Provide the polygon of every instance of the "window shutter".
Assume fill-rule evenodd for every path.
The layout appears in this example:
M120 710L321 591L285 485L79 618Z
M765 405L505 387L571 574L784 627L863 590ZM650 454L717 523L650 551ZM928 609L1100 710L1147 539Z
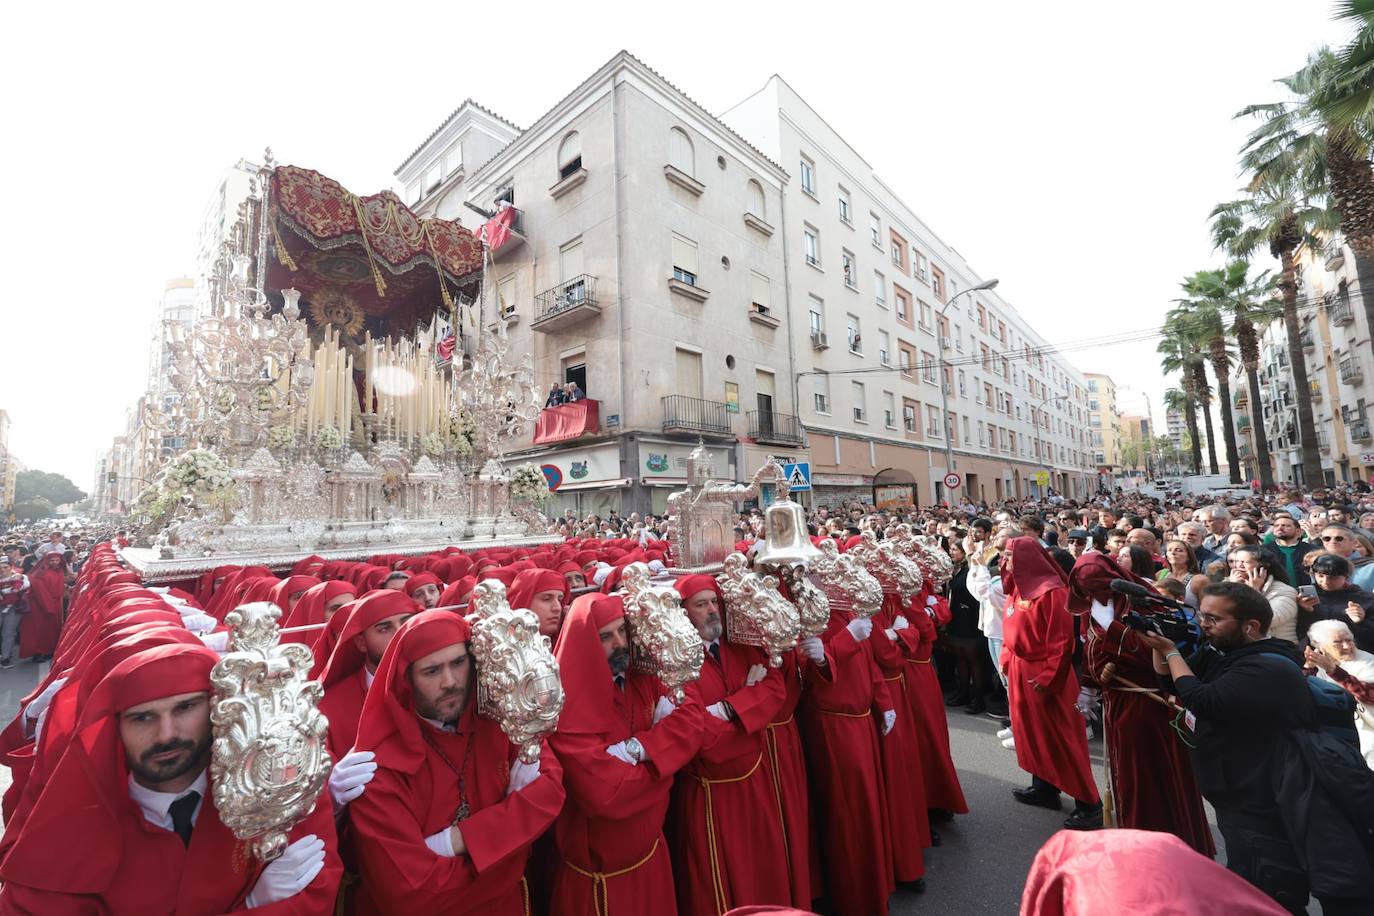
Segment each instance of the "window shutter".
M576 131L564 138L559 153L559 165L560 169L567 165L574 160L581 158L580 135Z
M771 305L769 279L756 272L751 272L751 302L767 308Z
M686 396L700 399L702 395L702 387L701 368L702 364L701 355L689 351L678 349L676 351L677 378L679 393Z
M562 246L559 252L561 279L565 282L585 273L583 257L583 246L580 239Z
M672 237L672 255L674 267L691 273L695 275L699 273L698 264L698 250L696 242L675 234Z

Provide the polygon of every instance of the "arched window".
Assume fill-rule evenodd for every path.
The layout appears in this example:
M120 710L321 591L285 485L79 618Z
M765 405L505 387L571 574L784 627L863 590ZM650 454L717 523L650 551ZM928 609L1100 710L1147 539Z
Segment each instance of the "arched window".
M670 133L670 164L688 176L695 177L694 164L694 154L692 144L686 132L680 128L673 127Z
M582 169L580 135L575 131L569 133L563 140L559 149L558 158L559 180L563 179Z
M761 218L766 217L764 192L759 182L750 179L747 186L747 212Z

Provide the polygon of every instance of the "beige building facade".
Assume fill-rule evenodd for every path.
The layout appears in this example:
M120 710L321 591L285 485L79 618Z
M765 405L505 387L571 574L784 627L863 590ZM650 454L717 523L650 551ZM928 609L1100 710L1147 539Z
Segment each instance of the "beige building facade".
M1109 488L1115 485L1115 477L1122 469L1120 452L1122 439L1121 414L1117 404L1117 387L1108 374L1085 373L1088 391L1088 416L1090 443L1092 450L1092 459L1101 483Z

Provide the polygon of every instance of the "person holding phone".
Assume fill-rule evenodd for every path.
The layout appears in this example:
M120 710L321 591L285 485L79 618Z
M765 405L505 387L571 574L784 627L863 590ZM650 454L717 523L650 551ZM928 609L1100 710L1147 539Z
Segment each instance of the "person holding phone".
M1309 626L1319 619L1341 620L1349 626L1356 639L1357 645L1362 651L1374 651L1374 594L1350 582L1351 564L1341 556L1328 553L1318 557L1312 564L1312 572L1315 583L1315 595L1300 595L1297 600L1300 609L1297 621L1298 637L1305 637Z
M1249 545L1232 550L1228 556L1231 567L1230 580L1248 585L1263 594L1270 603L1273 614L1269 630L1270 637L1297 643L1298 593L1288 582L1282 559L1272 552L1257 545Z

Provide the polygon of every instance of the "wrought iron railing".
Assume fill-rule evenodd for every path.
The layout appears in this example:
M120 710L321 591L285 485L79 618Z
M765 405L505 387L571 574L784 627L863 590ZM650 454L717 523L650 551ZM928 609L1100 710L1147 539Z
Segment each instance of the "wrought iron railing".
M1333 324L1342 325L1353 323L1354 318L1349 298L1344 296L1338 296L1329 304L1329 319Z
M596 305L596 277L590 275L582 274L565 281L553 288L540 293L535 297L536 309L536 321L582 305Z
M1341 360L1339 367L1339 372L1342 382L1353 384L1358 384L1362 379L1362 371L1359 361L1352 357Z
M773 443L800 444L802 440L799 417L768 411L754 410L747 413L750 437L761 442Z
M725 403L707 400L681 395L670 395L662 398L663 410L663 430L684 429L729 435L731 431L730 411Z
M1350 422L1349 427L1351 439L1355 441L1369 441L1371 437L1370 427L1367 419L1358 419Z

